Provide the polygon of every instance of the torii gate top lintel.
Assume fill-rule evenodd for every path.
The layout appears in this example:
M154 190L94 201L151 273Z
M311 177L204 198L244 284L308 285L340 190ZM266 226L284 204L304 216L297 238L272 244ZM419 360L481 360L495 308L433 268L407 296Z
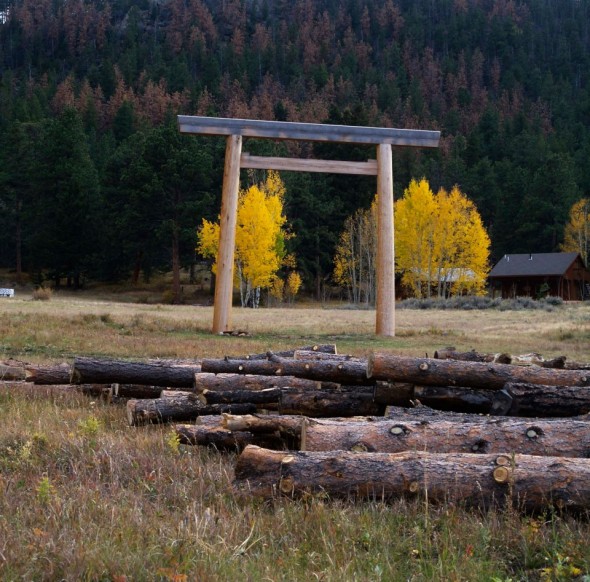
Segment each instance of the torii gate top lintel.
M395 146L425 147L434 148L438 147L440 136L440 131L337 125L310 123L223 118L196 116L185 116L179 115L178 120L180 133L227 136L232 135L240 135L244 137L291 140L367 144L371 145L387 144Z
M221 333L231 330L231 315L233 288L233 271L240 168L261 168L298 171L377 175L378 211L376 324L376 334L390 336L395 335L395 297L392 146L438 148L440 131L351 126L206 117L200 116L177 116L180 133L227 136L220 222L220 236L217 262L218 268L214 304L213 333ZM377 146L377 159L364 162L358 162L259 157L242 154L242 137L272 139L365 144Z

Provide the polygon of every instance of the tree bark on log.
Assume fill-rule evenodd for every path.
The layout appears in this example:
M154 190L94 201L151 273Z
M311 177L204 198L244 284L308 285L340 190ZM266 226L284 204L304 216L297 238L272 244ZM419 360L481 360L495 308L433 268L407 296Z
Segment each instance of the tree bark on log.
M438 350L434 352L434 359L448 359L462 361L487 362L493 362L497 363L510 364L513 358L508 354L502 353L493 354L485 353L480 353L473 350L466 352L459 352L453 347L446 347Z
M267 389L254 391L250 390L221 391L203 390L198 396L199 400L204 404L223 404L250 403L258 405L273 404L278 405L281 395L281 388L269 388Z
M291 376L275 376L244 374L230 374L222 373L218 374L203 372L194 375L194 390L199 393L205 390L210 390L222 392L237 390L236 391L248 390L252 391L278 387L289 387L306 388L310 390L315 390L323 388L338 388L340 385L336 383L324 382Z
M247 445L252 444L266 448L276 450L286 450L287 447L284 439L277 435L272 433L264 434L255 434L245 431L230 431L220 426L207 426L180 424L174 427L181 444L207 446L215 448L221 451L242 451Z
M427 451L435 453L514 453L545 456L589 458L590 454L590 421L552 420L479 417L479 422L472 418L465 423L459 420L437 419L390 418L373 422L334 422L328 419L308 419L303 426L300 450L315 451L346 450L356 452L382 452L395 453L407 450Z
M333 382L341 384L358 385L364 385L368 384L367 375L367 366L365 362L302 361L272 357L272 361L222 360L204 359L202 365L202 372L223 373L252 374L271 376L293 376L315 380Z
M329 361L336 362L349 361L362 362L366 364L366 359L355 357L350 355L325 353L302 350L296 350L293 355L293 359L297 360L314 361ZM276 357L276 354L272 355Z
M100 383L139 384L166 387L192 387L194 382L194 375L201 371L200 366L173 366L166 364L131 362L116 360L99 360L88 358L76 358L72 369L71 382L75 384L88 383Z
M24 368L16 366L0 365L0 381L22 381L26 379L26 373Z
M193 421L202 415L220 414L225 412L239 414L248 414L256 411L256 406L251 404L213 405L203 405L193 393L181 392L172 392L164 397L165 390L163 396L157 399L129 400L127 404L127 417L130 426L138 426L151 423L157 423Z
M112 392L114 397L124 398L145 399L150 399L159 398L163 390L161 386L152 386L137 384L122 384L114 383L112 386Z
M71 366L65 363L53 366L28 366L26 369L26 375L27 381L42 385L63 385L70 384L71 372Z
M498 505L511 505L521 510L538 511L553 506L574 510L587 510L590 506L590 460L584 459L514 455L447 453L434 453L411 451L399 453L355 453L347 451L317 452L279 452L248 445L238 459L235 471L234 489L239 492L265 498L272 498L278 495L294 496L319 494L342 498L360 498L376 500L388 500L427 494L429 502L442 503L454 502L470 506L488 507Z
M377 381L374 394L375 402L388 405L403 406L407 407L418 401L422 404L435 409L448 411L478 413L490 413L494 400L494 392L489 390L460 387L416 386L412 384L395 382Z
M510 416L539 417L568 417L582 415L590 413L590 387L572 386L559 386L561 387L521 383L507 383L502 391L495 395L498 402L493 409L493 413L499 413Z
M374 390L372 386L356 386L352 387L346 386L337 390L303 391L296 389L282 389L279 404L279 413L284 414L296 415L298 414L310 417L335 417L383 415L386 407L375 402L373 396Z
M398 356L385 352L374 352L369 360L367 374L375 380L387 380L393 382L405 382L420 385L449 386L462 386L495 390L501 390L506 382L520 382L558 386L590 386L590 373L583 371L549 369L536 366L524 367L502 364L441 360Z
M275 432L284 435L299 437L301 433L301 428L305 418L300 416L276 415L268 415L246 414L243 415L223 414L222 426L228 430L233 431L247 431L256 434Z
M449 359L463 361L488 362L519 365L536 365L547 368L565 369L566 356L560 356L547 360L540 355L535 353L519 355L512 355L504 353L493 354L479 353L474 350L466 352L457 352L454 347L448 347L435 351L434 356L435 359Z
M337 348L335 344L317 344L315 345L305 346L295 349L275 352L268 352L243 356L229 356L225 359L238 360L267 360L270 353L272 353L276 356L287 358L293 358L295 352L300 350L314 353L337 354Z

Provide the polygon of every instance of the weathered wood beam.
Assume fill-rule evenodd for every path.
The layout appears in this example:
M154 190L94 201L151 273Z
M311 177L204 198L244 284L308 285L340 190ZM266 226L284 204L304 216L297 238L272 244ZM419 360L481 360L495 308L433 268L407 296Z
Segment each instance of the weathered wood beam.
M438 147L440 136L440 131L388 128L379 128L356 126L332 125L309 123L220 118L197 116L187 116L179 115L178 120L180 133L227 136L237 136L283 140L297 140L365 144L387 144L397 146L424 147Z
M270 157L253 156L247 153L242 153L240 164L241 168L292 171L322 173L351 174L360 175L377 175L377 164L376 160L370 160L363 162L324 160Z

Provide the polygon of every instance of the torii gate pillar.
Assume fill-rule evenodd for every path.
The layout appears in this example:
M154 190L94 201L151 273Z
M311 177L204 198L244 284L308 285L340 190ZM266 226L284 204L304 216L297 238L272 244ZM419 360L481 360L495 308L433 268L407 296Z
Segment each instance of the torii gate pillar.
M377 281L376 304L376 334L384 336L395 336L395 311L394 234L393 184L392 153L391 144L380 144L377 149L377 161L378 169L377 182L378 204L378 232L376 273Z
M194 116L178 116L179 128L182 133L227 136L227 142L223 183L218 264L212 332L219 333L231 330L231 320L234 270L234 257L240 168L250 168L313 172L323 172L366 175L377 175L378 211L376 333L383 336L395 336L395 326L394 232L392 146L411 147L438 147L441 132L435 131L314 124L304 123L214 118ZM242 154L242 137L345 143L370 144L377 146L377 161L358 162L323 160L291 159L253 156Z

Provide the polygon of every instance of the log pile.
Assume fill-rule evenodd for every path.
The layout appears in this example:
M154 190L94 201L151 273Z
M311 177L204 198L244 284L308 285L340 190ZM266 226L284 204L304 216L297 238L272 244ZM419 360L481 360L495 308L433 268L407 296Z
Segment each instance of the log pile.
M482 354L447 348L435 352L435 358L416 358L377 351L367 359L337 354L335 346L308 346L284 352L184 362L131 362L77 358L71 366L17 368L8 365L0 369L11 383L75 390L116 400L126 398L127 419L131 427L172 421L180 443L241 452L236 469L235 489L257 496L328 494L336 497L385 499L426 494L430 500L451 500L482 506L498 503L536 510L549 505L578 509L590 507L590 366L568 362L565 357L545 359L538 355Z

